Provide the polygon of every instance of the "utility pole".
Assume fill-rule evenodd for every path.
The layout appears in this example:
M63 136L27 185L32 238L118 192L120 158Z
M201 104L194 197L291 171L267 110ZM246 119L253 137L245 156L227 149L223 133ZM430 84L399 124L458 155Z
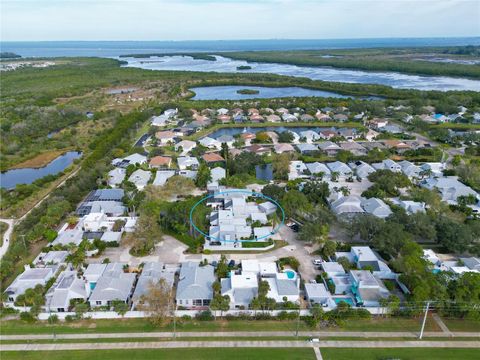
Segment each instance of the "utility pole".
M426 304L425 312L424 316L420 333L419 338L421 340L423 336L424 330L425 325L429 309L430 303L430 301L427 301L427 306Z

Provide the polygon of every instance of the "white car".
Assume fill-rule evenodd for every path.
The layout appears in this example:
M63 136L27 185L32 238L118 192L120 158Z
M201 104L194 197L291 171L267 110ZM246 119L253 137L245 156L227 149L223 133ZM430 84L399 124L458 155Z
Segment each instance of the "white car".
M323 259L314 259L313 262L314 265L321 265L323 261L321 260Z

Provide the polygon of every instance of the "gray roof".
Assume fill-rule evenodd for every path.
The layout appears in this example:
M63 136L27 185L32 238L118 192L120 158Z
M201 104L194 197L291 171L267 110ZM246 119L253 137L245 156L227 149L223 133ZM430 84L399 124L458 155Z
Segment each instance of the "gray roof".
M177 288L176 299L188 300L193 299L213 299L213 294L212 285L215 280L214 269L212 266L208 265L200 267L199 263L191 262L183 262L181 268L179 282Z
M107 264L107 268L97 282L95 287L88 301L108 301L119 300L126 301L131 293L136 276L136 274L113 271L109 271Z
M285 295L283 296L294 295L298 295L299 291L297 287L296 282L292 280L280 279L276 278L277 287L277 291L280 296Z
M170 287L173 287L174 282L175 272L173 271L163 269L163 264L158 262L146 262L143 267L142 272L138 280L133 296L133 301L138 301L142 295L148 294L150 284L155 284L159 282L163 278Z
M63 308L66 310L70 304L70 299L87 299L87 292L85 286L85 281L77 277L76 271L72 271L66 270L60 274L55 284L50 289L46 295L46 306L52 308Z
M301 143L303 144L298 144L296 145L298 149L300 152L311 151L317 151L318 149L317 145L305 143Z
M90 193L85 200L86 202L91 201L120 201L123 199L124 195L124 190L122 189L98 189L100 190L95 190Z
M314 284L306 283L305 286L305 290L306 294L309 299L322 298L326 298L332 296L326 288L324 284Z
M480 272L480 258L472 257L468 257L470 258L460 258L460 259L466 267L472 270L479 270Z

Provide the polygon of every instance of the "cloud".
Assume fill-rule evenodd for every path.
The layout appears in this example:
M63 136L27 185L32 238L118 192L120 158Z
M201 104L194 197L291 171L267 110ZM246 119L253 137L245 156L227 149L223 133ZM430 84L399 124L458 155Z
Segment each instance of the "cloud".
M405 0L317 0L162 0L158 1L150 0L3 0L1 16L1 40L165 40L255 39L282 38L296 39L396 37L423 37L480 36L480 1L430 0L417 1Z

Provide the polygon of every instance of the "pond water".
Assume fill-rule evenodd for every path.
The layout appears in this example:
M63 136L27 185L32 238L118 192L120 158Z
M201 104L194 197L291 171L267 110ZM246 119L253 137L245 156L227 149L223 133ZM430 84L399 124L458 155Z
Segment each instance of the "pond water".
M286 64L249 62L240 60L235 60L220 56L216 56L216 61L194 59L188 56L165 56L155 57L141 58L126 57L120 59L129 63L125 67L134 67L153 70L187 71L237 73L269 73L289 76L311 78L309 79L337 82L386 85L395 88L426 90L438 90L442 91L453 90L467 90L480 91L480 80L475 80L459 78L436 76L425 76L404 74L392 72L370 72L357 70L326 67L303 67ZM252 70L236 70L240 66L251 66Z
M238 100L260 98L272 98L295 97L320 97L325 98L329 97L340 98L351 98L347 96L332 92L296 87L271 87L247 86L218 86L200 87L190 88L191 91L195 92L195 96L191 100ZM256 90L258 94L239 94L238 91L243 89Z
M260 180L269 181L273 180L273 168L272 164L267 164L263 165L258 165L255 167L256 177L256 178Z
M0 186L7 189L12 189L18 184L30 184L36 180L48 175L54 175L66 169L73 161L81 156L81 152L70 151L58 157L42 168L31 168L13 169L0 174Z
M278 133L281 133L288 130L297 133L307 130L312 130L318 132L323 130L332 129L332 127L318 127L314 126L308 127L309 126L295 127L276 126L254 127L250 127L224 128L217 130L206 136L216 139L223 135L227 135L234 136L245 132L254 133L265 131L274 131Z

